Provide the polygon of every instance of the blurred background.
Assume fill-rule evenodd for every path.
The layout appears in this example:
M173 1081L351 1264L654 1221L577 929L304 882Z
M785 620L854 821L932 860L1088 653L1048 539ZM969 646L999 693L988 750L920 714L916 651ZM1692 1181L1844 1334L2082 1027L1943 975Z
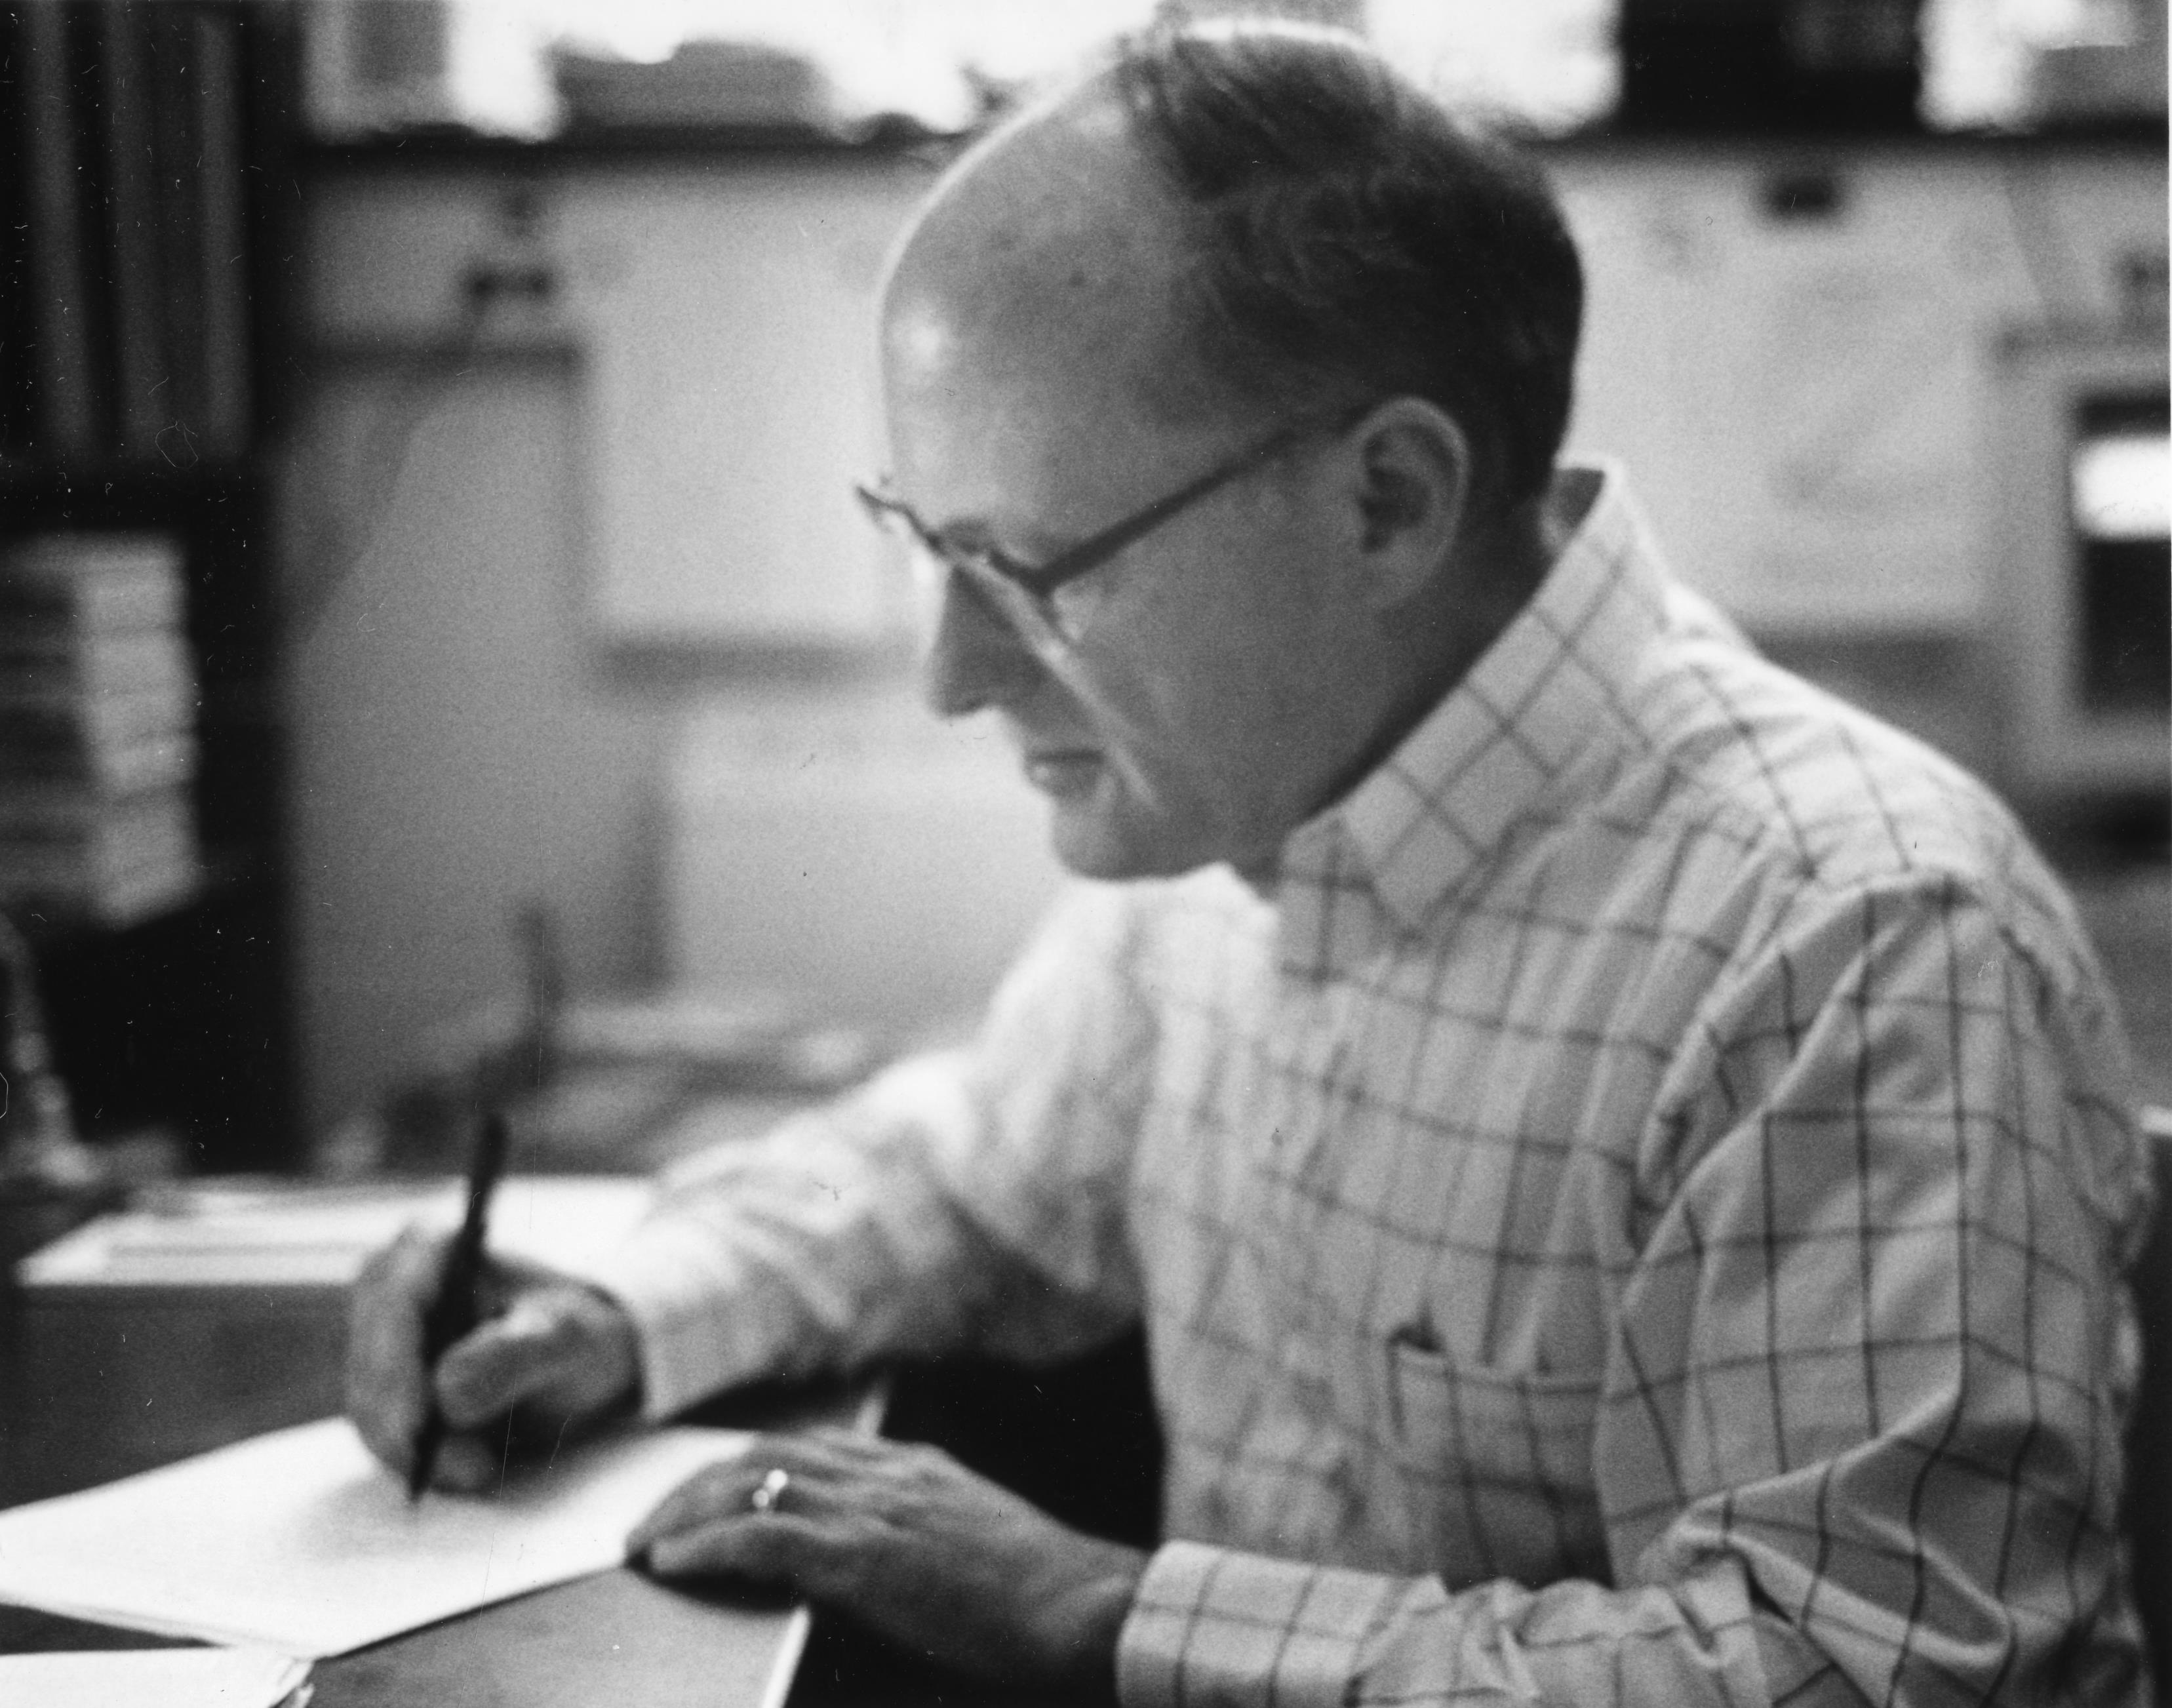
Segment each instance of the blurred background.
M1351 25L1471 111L1529 138L1563 195L1592 282L1573 449L1624 460L1674 561L1779 659L1914 730L1996 783L2069 875L2129 1010L2151 1097L2172 1102L2166 275L2165 5L2159 0L1341 0L1275 7L1000 0L57 1L0 8L0 98L16 170L0 183L0 901L12 1103L0 1120L0 1193L97 1192L132 1174L439 1167L474 1102L519 1086L530 1167L635 1168L672 1151L694 1099L723 1091L748 1127L968 1016L1054 881L1038 804L992 732L920 714L901 579L847 495L883 456L872 394L870 306L884 248L960 139L1097 39L1159 17L1266 11Z

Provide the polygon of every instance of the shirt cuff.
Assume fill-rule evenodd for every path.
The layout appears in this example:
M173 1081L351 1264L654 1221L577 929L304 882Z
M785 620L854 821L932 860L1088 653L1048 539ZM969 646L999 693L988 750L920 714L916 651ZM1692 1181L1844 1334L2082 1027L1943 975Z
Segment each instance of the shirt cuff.
M771 1289L755 1285L711 1227L661 1215L642 1225L626 1244L584 1268L583 1274L625 1308L636 1326L640 1363L642 1417L650 1421L667 1418L727 1387L774 1372L777 1347L789 1344L791 1329Z
M1337 1708L1345 1700L1364 1643L1385 1615L1398 1588L1395 1579L1355 1571L1310 1565L1180 1541L1158 1549L1136 1592L1118 1643L1117 1693L1125 1708L1274 1703L1281 1708Z

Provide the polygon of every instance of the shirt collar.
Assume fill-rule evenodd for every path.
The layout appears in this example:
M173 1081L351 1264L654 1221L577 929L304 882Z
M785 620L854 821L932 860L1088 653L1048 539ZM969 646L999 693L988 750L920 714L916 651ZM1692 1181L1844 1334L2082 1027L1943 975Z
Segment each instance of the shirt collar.
M1278 887L1285 964L1322 971L1368 934L1363 910L1347 905L1354 889L1368 887L1403 930L1420 929L1544 795L1564 768L1626 719L1626 705L1647 645L1662 628L1668 579L1618 466L1564 469L1556 480L1595 486L1587 510L1532 599L1454 689L1355 789L1294 832L1284 848Z

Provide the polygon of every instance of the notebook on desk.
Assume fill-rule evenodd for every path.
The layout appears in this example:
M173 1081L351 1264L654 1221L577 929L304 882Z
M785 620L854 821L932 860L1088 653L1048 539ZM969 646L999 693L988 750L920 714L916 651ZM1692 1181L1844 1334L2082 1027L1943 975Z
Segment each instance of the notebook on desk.
M369 1257L412 1221L450 1229L461 1214L461 1183L449 1178L329 1185L253 1179L191 1183L167 1188L137 1208L96 1219L22 1261L16 1279L27 1290L248 1286L341 1289L352 1284ZM585 1176L510 1176L501 1187L492 1215L491 1249L578 1273L624 1237L653 1202L651 1183L637 1177Z
M809 1630L805 1608L688 1594L620 1569L625 1533L667 1491L704 1464L744 1450L745 1433L713 1428L631 1429L565 1449L487 1498L432 1495L411 1506L395 1475L372 1463L344 1420L332 1420L259 1436L146 1474L0 1514L0 1601L105 1625L320 1657L313 1681L318 1708L427 1702L438 1708L638 1702L645 1708L778 1708Z
M22 1260L9 1369L0 1369L0 1505L83 1488L219 1446L250 1430L301 1423L341 1409L348 1290L369 1256L414 1220L449 1227L460 1215L462 1187L450 1178L331 1185L261 1179L186 1182L130 1210L97 1219ZM492 1216L492 1248L583 1275L589 1261L621 1240L652 1201L647 1181L621 1177L513 1176L503 1184Z
M33 1258L19 1335L23 1381L0 1380L0 1413L35 1400L0 1443L14 1459L14 1500L89 1490L93 1520L117 1497L96 1485L338 1410L344 1287L368 1253L436 1193L457 1214L458 1188L450 1183L361 1188L228 1183L192 1187L187 1231L177 1212L135 1211L83 1229ZM777 1708L809 1630L805 1609L694 1592L621 1569L599 1571L317 1662L312 1708L382 1708L388 1703L428 1702L435 1708L539 1708L626 1700L649 1708ZM492 1217L493 1242L578 1269L579 1251L613 1241L648 1203L645 1183L590 1177L539 1187L524 1206L516 1176ZM817 1421L873 1423L874 1398L845 1390L716 1420L750 1428L789 1428ZM96 1647L103 1625L48 1634L60 1617L0 1606L0 1647ZM63 1598L77 1612L112 1614L110 1574L93 1573L84 1595ZM621 1508L588 1541L599 1561L623 1530ZM56 1599L52 1575L39 1572L35 1592ZM551 1233L578 1210L572 1242ZM288 1495L301 1492L297 1479L279 1478ZM268 1229L273 1257L256 1248Z
M304 1708L309 1699L308 1662L266 1651L239 1648L160 1648L0 1655L0 1702L37 1705L37 1708Z
M682 1426L621 1429L509 1468L501 1487L482 1495L432 1492L410 1501L398 1475L373 1459L347 1420L336 1418L269 1433L99 1488L0 1511L0 1600L153 1633L313 1657L341 1654L499 1601L621 1565L626 1533L669 1492L704 1466L739 1456L750 1438L740 1431Z

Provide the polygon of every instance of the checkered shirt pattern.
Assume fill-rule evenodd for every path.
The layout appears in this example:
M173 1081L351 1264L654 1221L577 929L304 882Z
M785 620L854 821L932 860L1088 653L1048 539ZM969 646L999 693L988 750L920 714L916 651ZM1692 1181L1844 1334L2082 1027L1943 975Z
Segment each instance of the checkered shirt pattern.
M745 1376L965 1345L1045 1359L1089 1346L1143 1315L1167 1447L1166 1528L1122 1632L1118 1683L1129 1704L2144 1702L2148 1690L2116 1523L2136 1335L2121 1276L2148 1209L2118 1023L2068 905L1997 804L1938 756L1766 665L1658 565L1616 473L1577 472L1590 507L1537 596L1460 686L1356 791L1293 835L1271 894L1217 869L1160 883L1074 887L1012 973L970 1050L901 1064L835 1109L694 1161L607 1278L641 1323L648 1405L659 1415Z

